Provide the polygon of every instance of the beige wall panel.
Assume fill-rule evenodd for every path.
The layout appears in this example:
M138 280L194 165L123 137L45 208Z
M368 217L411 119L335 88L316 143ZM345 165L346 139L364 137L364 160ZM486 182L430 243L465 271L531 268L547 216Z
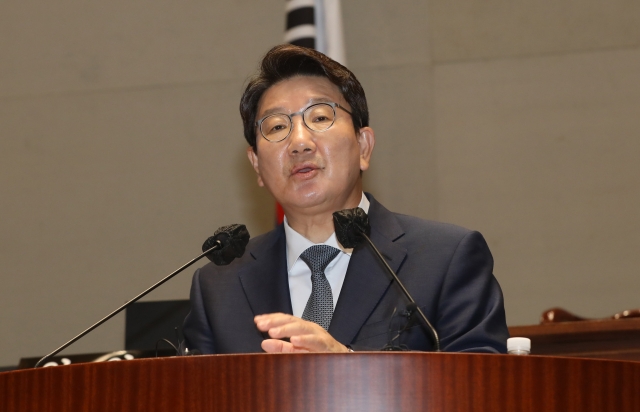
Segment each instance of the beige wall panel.
M180 87L35 98L3 99L0 103L0 208L0 257L3 286L0 290L0 302L11 311L0 311L0 323L3 327L0 365L16 364L18 356L34 356L46 353L199 253L202 242L219 226L236 222L246 223L253 235L272 228L273 202L264 192L254 190L255 178L244 152L245 144L236 107L242 87L240 81L206 83ZM123 318L113 321L72 347L71 353L120 349L124 343ZM189 270L151 294L151 300L187 297L193 269Z
M558 305L586 316L603 317L624 309L638 307L640 253L640 165L638 158L640 150L640 49L561 56L437 66L435 70L435 97L438 185L438 218L483 231L496 258L496 274L504 289L509 324L536 323L542 310Z
M474 0L453 1L443 0L430 0L429 5L429 17L432 45L432 57L435 62L441 62L514 56L532 55L635 46L640 45L640 3L636 0L545 0L522 2L499 0L480 1Z
M281 41L284 24L284 3L264 0L175 2L163 0L134 2L121 0L98 2L67 0L53 2L42 0L27 3L17 0L3 0L0 11L0 96L29 95L65 91L92 90L172 83L186 83L206 80L234 78L254 67L260 56L271 46Z
M434 143L433 138L433 123L430 116L431 111L429 67L425 63L395 67L374 68L357 70L357 74L368 94L370 109L371 124L376 136L376 145L373 156L371 169L364 174L365 190L370 191L391 210L427 218L435 216L436 210L435 196L436 192Z
M429 120L432 112L431 107L429 52L427 18L427 3L419 0L384 0L373 3L368 0L342 1L348 65L360 80L366 92L370 110L370 122L376 134L376 143L371 168L364 176L365 188L392 210L430 218L435 215L435 161L433 147L433 123Z
M377 1L373 5L371 0L350 0L341 2L344 15L344 26L348 63L350 68L386 66L395 66L410 64L425 63L429 61L427 14L427 3L423 0L385 0Z

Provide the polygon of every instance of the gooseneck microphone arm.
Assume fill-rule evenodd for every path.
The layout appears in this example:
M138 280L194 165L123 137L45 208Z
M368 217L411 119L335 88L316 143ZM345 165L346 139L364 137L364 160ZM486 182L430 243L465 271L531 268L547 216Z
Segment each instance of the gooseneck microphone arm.
M409 302L407 309L409 313L418 312L420 318L429 331L434 343L437 352L440 352L440 341L436 330L431 324L396 274L383 257L369 237L371 230L368 217L362 208L356 206L356 208L339 211L333 213L334 226L337 239L345 248L355 248L365 238L373 251L400 288Z
M214 234L205 241L202 247L203 253L188 262L111 313L72 339L54 351L40 359L33 368L37 368L46 360L57 354L126 308L169 280L176 275L199 260L206 256L216 265L227 265L232 262L235 258L241 258L250 239L249 233L244 225L238 224L233 224L218 228Z
M360 233L369 244L381 263L387 268L387 272L391 274L395 282L401 289L404 294L409 301L409 305L413 306L419 315L419 316L427 327L431 334L436 348L436 352L440 352L440 344L439 337L436 330L431 324L426 316L422 311L398 277L396 273L392 269L367 235L361 231Z
M158 282L127 302L105 317L88 328L84 331L49 354L40 359L33 368L37 368L46 360L54 356L104 323L152 291L172 278L179 273L210 253L221 248L222 248L222 243L218 240L215 245L198 256L188 262Z

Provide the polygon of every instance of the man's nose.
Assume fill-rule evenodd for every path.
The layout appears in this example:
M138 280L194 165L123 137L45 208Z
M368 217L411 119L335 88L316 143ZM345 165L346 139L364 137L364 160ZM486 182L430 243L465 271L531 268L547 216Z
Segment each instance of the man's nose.
M313 132L307 128L303 121L302 116L294 116L292 120L292 129L289 138L289 151L291 154L295 154L314 151L316 148Z

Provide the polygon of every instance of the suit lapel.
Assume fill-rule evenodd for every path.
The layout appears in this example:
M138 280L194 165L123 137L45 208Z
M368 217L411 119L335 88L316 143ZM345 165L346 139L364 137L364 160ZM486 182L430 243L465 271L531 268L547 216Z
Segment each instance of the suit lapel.
M329 333L340 342L347 344L351 343L391 284L391 278L378 258L368 245L364 243L354 249L348 268L344 282L329 329ZM393 270L397 273L398 269L406 257L407 250L393 242L405 233L396 220L394 215L377 202L373 197L369 196L371 203L369 211L369 218L372 230L371 239Z
M279 312L292 314L292 309L287 275L286 252L286 245L283 227L280 226L257 241L249 252L254 260L249 264L244 266L238 275L246 297L254 315Z

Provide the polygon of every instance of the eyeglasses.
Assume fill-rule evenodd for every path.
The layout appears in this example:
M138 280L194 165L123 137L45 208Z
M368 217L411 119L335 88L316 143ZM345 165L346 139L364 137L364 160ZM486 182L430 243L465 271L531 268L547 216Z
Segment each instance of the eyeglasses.
M292 117L298 115L302 115L303 123L309 130L317 132L323 132L329 129L334 124L336 117L336 106L351 115L353 114L337 103L318 103L310 106L301 111L290 114L274 114L268 115L256 122L256 126L260 131L261 135L267 140L271 142L279 142L285 139L290 135L293 128Z

